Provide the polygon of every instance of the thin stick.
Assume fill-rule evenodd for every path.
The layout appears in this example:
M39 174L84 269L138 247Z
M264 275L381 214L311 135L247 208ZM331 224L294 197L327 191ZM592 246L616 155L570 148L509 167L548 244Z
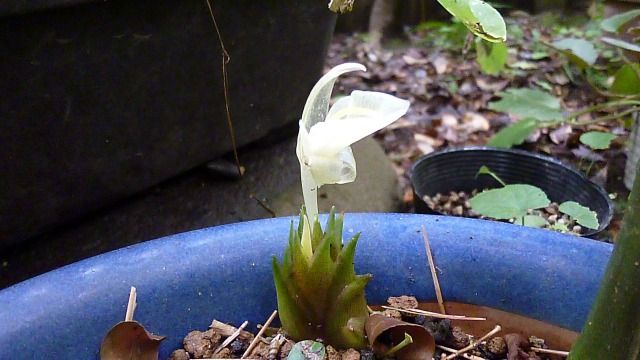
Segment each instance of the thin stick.
M126 310L125 321L132 321L133 319L134 312L137 305L136 300L137 297L136 288L132 286L130 290L129 298L127 308Z
M462 349L456 351L456 352L445 357L445 360L449 360L454 358L466 352L475 348L476 347L483 341L494 335L500 331L501 331L501 326L496 324L495 328L485 335L476 341L472 342L471 344L467 346Z
M258 342L262 335L266 330L274 319L278 312L277 310L274 310L270 317L267 320L259 331L247 349L240 358L243 359L251 352Z
M419 309L404 309L388 306L382 306L383 309L397 310L397 311L415 315L423 315L443 319L459 320L476 321L485 321L487 318L477 317L469 317L462 315L450 315L433 312L423 310Z
M222 52L222 65L223 85L223 89L225 104L225 109L229 133L231 140L234 157L239 176L243 177L244 169L240 163L237 149L235 133L230 113L230 103L228 91L228 77L226 65L230 62L231 58L225 47L221 33L214 15L210 0L206 0L206 2L210 15L212 21L218 37Z
M244 321L236 331L226 339L225 340L214 352L215 355L217 353L227 346L237 338L245 327L248 325L248 321Z
M424 242L428 259L429 264L435 289L437 299L440 311L442 314L446 314L446 311L444 305L441 289L440 287L436 270L432 255L430 244L427 234L426 229L424 225L422 225L422 235Z
M460 355L463 357L470 360L487 360L487 359L474 355L465 353L465 354ZM451 353L455 353L457 350L455 349L439 345L435 345L439 348L443 350Z
M569 352L556 350L546 349L535 347L531 347L531 350L535 352L550 354L558 355L566 357L569 355Z

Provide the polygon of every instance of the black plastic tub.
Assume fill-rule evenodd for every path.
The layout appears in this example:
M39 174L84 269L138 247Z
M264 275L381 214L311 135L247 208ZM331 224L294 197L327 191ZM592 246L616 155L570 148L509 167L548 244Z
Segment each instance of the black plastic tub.
M204 0L33 0L7 0L0 3L0 94L0 174L0 249L17 243L118 201L229 152L232 148L226 121L222 80L220 43ZM227 66L232 119L239 147L289 127L294 135L308 93L321 74L336 18L327 8L327 1L309 0L222 0L211 2L226 47L231 58Z
M438 193L447 194L451 191L461 191L468 192L502 186L490 176L476 176L479 168L484 165L488 167L507 184L528 184L536 186L545 191L550 200L559 203L566 201L575 201L588 207L597 213L600 226L598 230L586 230L582 236L592 236L604 230L610 222L613 215L613 205L604 189L586 178L583 174L569 166L553 158L521 150L480 147L465 147L467 148L449 149L432 153L421 158L413 165L411 177L414 193L415 210L417 213L440 214L429 207L423 199L425 195L432 196Z

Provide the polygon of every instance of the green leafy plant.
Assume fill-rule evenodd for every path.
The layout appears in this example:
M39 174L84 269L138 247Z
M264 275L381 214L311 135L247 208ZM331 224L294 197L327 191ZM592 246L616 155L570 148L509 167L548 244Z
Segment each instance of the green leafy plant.
M536 186L525 184L507 184L496 174L487 167L482 165L476 176L483 175L489 175L501 184L501 188L486 190L478 194L469 200L473 210L484 216L500 220L514 220L514 223L532 227L543 227L550 224L542 217L531 213L529 211L547 207L551 203L545 192ZM592 229L598 229L599 225L596 212L574 201L566 201L559 205L559 211L565 214L582 226ZM556 223L549 228L567 233L568 229L565 225Z
M519 88L521 89L509 89L503 92L497 93L502 99L490 103L489 108L496 111L508 112L523 118L529 118L536 119L540 121L548 121L562 119L563 115L561 110L560 101L555 97L543 91L535 89Z
M496 75L501 73L505 68L508 55L508 49L504 42L489 42L480 38L476 38L475 45L476 43L476 51L477 61L482 71L489 75Z

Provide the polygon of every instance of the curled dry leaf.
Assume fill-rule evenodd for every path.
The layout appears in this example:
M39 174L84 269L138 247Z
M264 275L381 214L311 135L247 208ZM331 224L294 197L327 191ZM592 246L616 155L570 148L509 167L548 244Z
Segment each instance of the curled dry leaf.
M166 337L150 334L142 325L135 321L124 321L117 324L111 328L103 340L100 351L100 360L119 360L123 359L136 360L158 360L159 344Z
M528 348L529 344L528 340L521 335L516 333L513 333L503 336L507 346L507 360L529 360L529 356L524 349Z
M413 342L395 353L398 360L416 360L431 359L435 350L435 341L427 329L419 325L405 322L379 314L373 314L367 320L365 324L365 330L371 346L375 353L382 355L392 347L405 340L405 333L411 337ZM384 340L392 342L385 345Z

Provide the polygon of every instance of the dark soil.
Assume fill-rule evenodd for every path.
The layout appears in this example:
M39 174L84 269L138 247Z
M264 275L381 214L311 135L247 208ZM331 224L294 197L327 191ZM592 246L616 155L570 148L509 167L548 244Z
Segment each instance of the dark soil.
M254 335L243 331L244 336L239 337L224 348L219 348L228 336L222 335L218 329L210 329L205 331L196 330L189 332L183 341L183 348L174 351L168 360L183 360L209 358L224 359L239 359L252 341ZM532 347L546 349L545 340L533 336L525 337L516 333L491 337L466 353L466 356L459 356L453 359L498 360L552 360L557 359L552 355L542 354L532 351ZM469 345L484 334L470 334L463 331L460 327L452 325L450 320L427 317L420 315L411 315L395 310L385 310L383 314L425 327L432 334L438 345L451 349L461 349ZM253 351L248 354L247 358L252 359L279 360L287 358L289 352L294 344L281 329L269 329L263 339L258 341ZM353 349L337 350L331 346L326 347L327 360L390 360L394 357L379 357L369 348L358 350ZM415 297L407 296L389 298L388 304L399 309L417 309L419 304ZM438 359L451 353L437 348L433 359ZM285 342L278 342L277 334L285 335Z
M479 191L474 190L469 194L463 191L457 192L451 192L448 194L442 194L438 193L431 197L427 195L423 196L423 201L435 212L446 215L466 217L470 218L491 219L475 212L472 208L469 200L475 196ZM540 216L546 220L548 224L542 227L548 229L568 233L576 235L580 235L588 231L566 215L559 212L559 203L552 202L548 207L529 211L527 215L536 215ZM513 220L508 221L513 223Z

